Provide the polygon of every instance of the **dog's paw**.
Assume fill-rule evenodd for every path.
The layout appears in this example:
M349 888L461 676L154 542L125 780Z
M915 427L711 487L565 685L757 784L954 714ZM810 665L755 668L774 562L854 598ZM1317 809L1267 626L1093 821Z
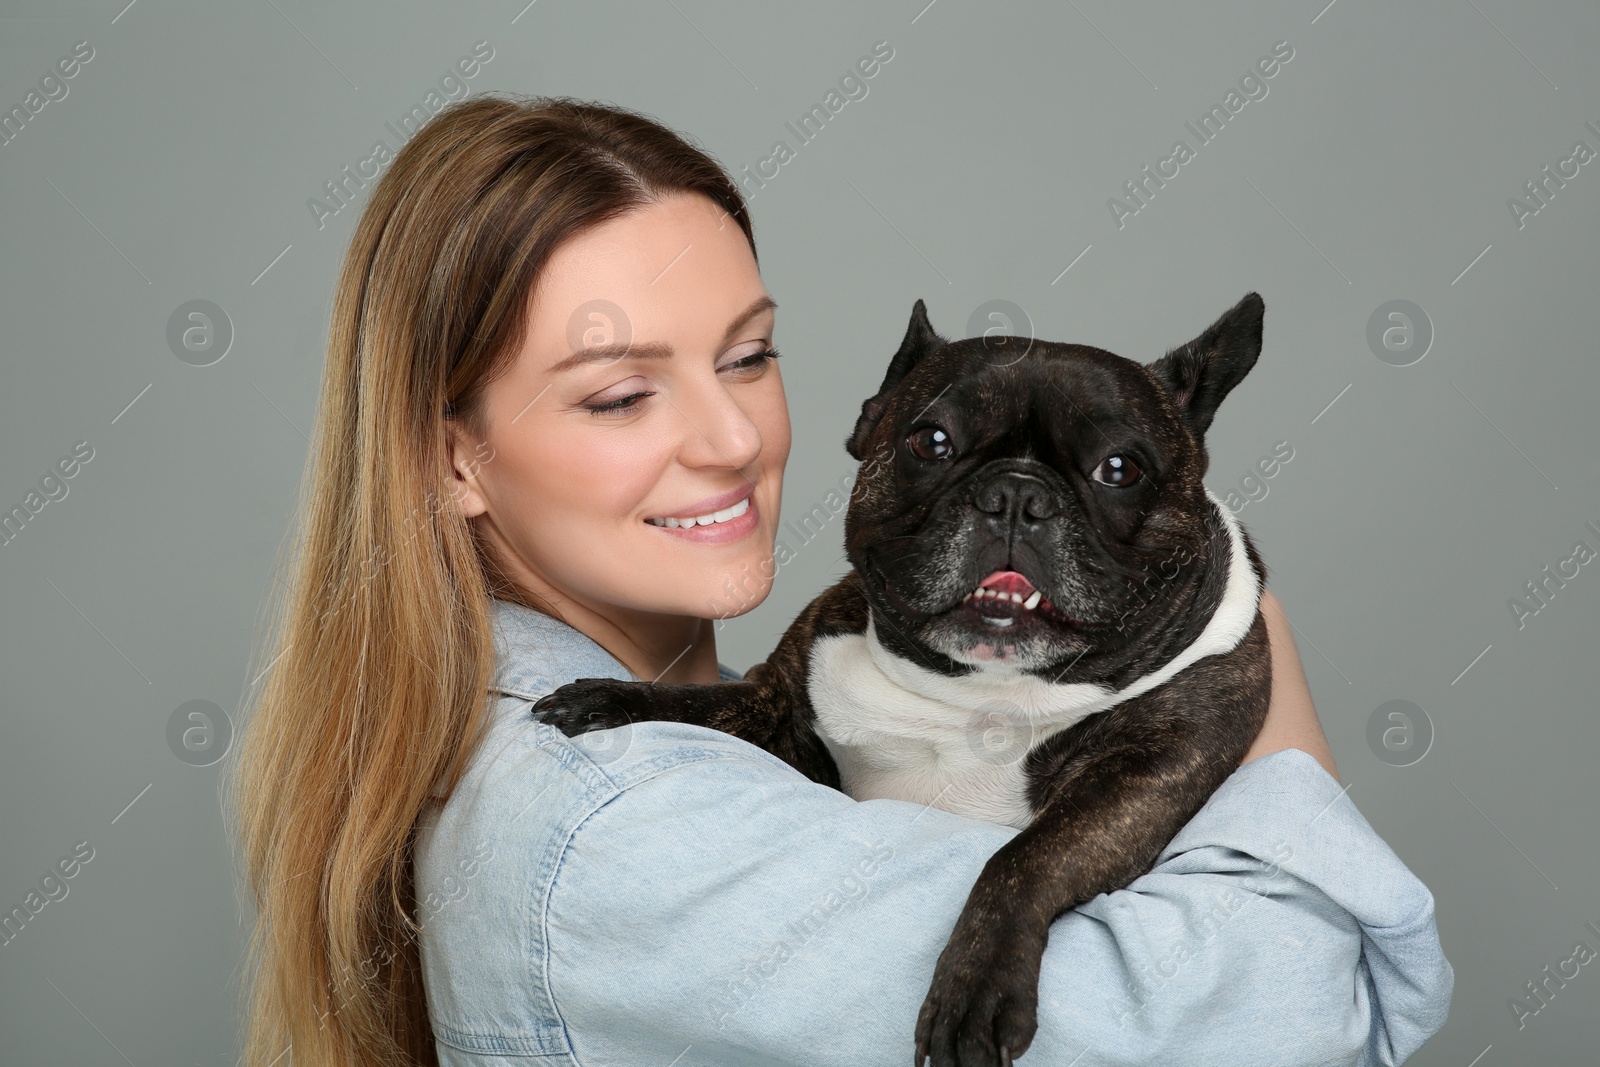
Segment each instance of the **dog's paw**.
M1008 1067L1029 1048L1037 1028L1037 985L1042 946L1036 952L1005 937L960 945L953 940L940 958L916 1025L916 1062L919 1067L931 1061L932 1067Z
M638 719L633 691L640 683L587 677L564 685L532 704L531 713L545 723L554 726L569 737L630 724Z

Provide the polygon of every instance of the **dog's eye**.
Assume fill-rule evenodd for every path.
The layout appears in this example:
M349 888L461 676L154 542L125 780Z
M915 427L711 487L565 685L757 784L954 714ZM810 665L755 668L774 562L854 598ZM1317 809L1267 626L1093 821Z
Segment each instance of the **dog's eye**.
M913 455L924 460L947 460L953 453L953 445L947 431L936 425L928 425L919 428L908 435L907 441Z
M1142 478L1143 472L1136 462L1129 456L1122 454L1115 454L1106 458L1094 472L1093 477L1104 484L1116 487L1126 487L1134 484Z

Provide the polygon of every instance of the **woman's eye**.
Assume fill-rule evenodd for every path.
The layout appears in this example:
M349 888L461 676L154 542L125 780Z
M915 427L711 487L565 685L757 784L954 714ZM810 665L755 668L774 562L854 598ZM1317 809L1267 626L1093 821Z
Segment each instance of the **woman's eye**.
M623 397L597 404L585 404L584 406L592 415L601 416L630 413L635 407L638 400L655 394L648 392L637 392Z
M782 354L775 349L770 347L751 354L724 366L723 370L732 369L746 370L763 366L767 363L778 358Z
M1124 454L1115 454L1105 458L1093 474L1095 480L1114 487L1126 487L1137 483L1143 476L1142 470L1132 458Z
M953 453L953 443L948 433L941 426L929 425L918 428L908 435L907 442L911 452L919 459L934 461L948 459Z
M640 391L605 402L581 405L592 414L599 417L625 415L634 412L638 406L638 401L653 395L652 391ZM723 366L721 370L748 371L762 367L767 363L779 357L780 353L776 349L766 348Z

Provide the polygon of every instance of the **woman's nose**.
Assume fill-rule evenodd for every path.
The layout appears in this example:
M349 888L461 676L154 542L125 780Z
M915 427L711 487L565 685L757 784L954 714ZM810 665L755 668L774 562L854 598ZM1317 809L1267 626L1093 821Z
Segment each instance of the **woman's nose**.
M687 466L706 466L742 469L754 462L760 455L763 443L759 427L725 386L716 380L679 393L673 401L678 410L683 434L680 447L680 459Z

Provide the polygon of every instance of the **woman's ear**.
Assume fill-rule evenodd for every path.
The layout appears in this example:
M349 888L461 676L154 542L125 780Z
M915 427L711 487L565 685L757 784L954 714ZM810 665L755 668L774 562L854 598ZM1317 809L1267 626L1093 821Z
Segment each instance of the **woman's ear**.
M451 471L450 490L463 517L469 519L487 511L487 502L479 484L478 475L485 463L484 455L492 456L492 449L486 443L472 441L470 433L450 420L445 420L447 447Z

